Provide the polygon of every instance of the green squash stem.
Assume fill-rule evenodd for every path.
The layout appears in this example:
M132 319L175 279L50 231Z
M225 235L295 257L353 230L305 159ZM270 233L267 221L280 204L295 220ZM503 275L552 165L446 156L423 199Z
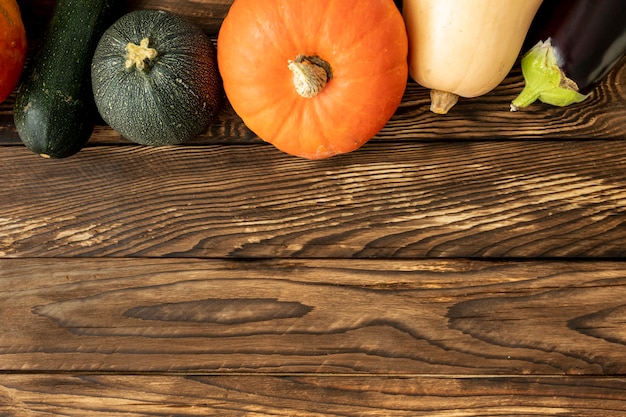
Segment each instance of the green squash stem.
M149 47L149 38L143 38L138 45L130 41L126 46L126 55L125 68L129 70L135 67L139 70L147 72L146 63L157 57L158 53L156 49Z
M515 111L528 106L537 100L547 104L561 107L584 101L589 96L579 93L577 84L565 75L558 65L556 55L549 39L544 42L540 41L526 54L522 57L521 68L525 82L525 86L520 94L511 103L510 110Z
M312 98L318 95L324 88L332 77L332 71L330 65L318 56L307 56L302 54L297 56L295 60L288 60L288 68L292 71L294 87L297 93L304 98Z

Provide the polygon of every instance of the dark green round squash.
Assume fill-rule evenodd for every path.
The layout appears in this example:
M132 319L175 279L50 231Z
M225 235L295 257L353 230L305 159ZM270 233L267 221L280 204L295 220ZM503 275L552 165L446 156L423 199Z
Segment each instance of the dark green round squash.
M221 107L223 96L222 85L218 70L215 47L201 29L179 16L169 12L154 10L137 10L124 15L105 31L96 48L91 65L92 85L96 105L103 120L124 137L139 144L155 146L180 144L205 131Z

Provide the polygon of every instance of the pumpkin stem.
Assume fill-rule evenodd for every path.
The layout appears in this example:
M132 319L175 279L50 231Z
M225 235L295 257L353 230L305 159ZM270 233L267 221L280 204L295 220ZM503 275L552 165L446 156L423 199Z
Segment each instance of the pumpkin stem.
M295 60L288 60L288 68L293 72L293 82L297 93L301 96L307 98L312 98L318 95L326 85L328 81L332 78L332 71L330 65L318 56L307 56L302 54L297 56Z
M126 53L125 69L130 70L133 66L142 71L146 70L146 61L149 61L155 58L158 54L157 50L149 47L149 40L147 37L142 39L138 45L130 41L126 46Z

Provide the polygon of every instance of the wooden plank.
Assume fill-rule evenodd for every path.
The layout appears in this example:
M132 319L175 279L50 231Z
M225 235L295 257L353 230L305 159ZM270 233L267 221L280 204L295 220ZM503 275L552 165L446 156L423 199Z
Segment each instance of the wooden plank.
M544 416L552 415L583 416L626 416L625 380L621 378L578 378L570 377L548 378L460 378L410 377L406 378L285 376L277 377L242 376L228 377L220 376L28 375L6 375L0 382L0 415L17 417L53 415L76 416L98 416L121 415L144 416L165 415L188 416L324 416L483 416L523 415Z
M322 258L517 257L624 257L626 236L626 142L600 141L578 142L486 142L454 143L398 143L391 149L381 144L367 144L360 152L316 162L285 156L270 146L207 146L174 148L114 147L90 148L67 160L45 160L19 147L0 148L0 177L5 185L0 188L0 257L151 256L263 258L274 257Z
M593 96L583 103L563 108L552 107L538 103L522 111L511 113L508 105L522 89L523 78L517 65L499 87L487 95L472 99L462 99L447 116L435 115L428 110L430 102L428 90L409 80L402 103L390 121L372 140L386 142L401 140L420 141L445 140L493 140L500 139L523 140L529 139L560 140L564 138L581 140L594 139L609 139L622 140L626 139L626 80L626 57L623 63L611 72L605 81L595 89ZM227 103L208 130L189 142L194 145L207 144L257 143L261 140L250 131ZM21 145L13 123L12 113L13 97L0 105L0 145ZM99 125L86 146L97 146L103 144L131 144L107 126Z
M418 375L623 375L626 371L626 334L623 321L626 310L626 264L617 262L498 262L451 260L399 261L291 260L246 261L171 259L0 259L0 372L39 373L59 372L156 373L170 372L240 374L352 374L389 376Z

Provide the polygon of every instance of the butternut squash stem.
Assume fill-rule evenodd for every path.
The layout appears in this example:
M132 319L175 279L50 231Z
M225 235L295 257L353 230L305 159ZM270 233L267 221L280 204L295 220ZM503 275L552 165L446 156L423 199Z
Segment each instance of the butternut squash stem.
M307 56L303 54L297 56L295 60L288 60L288 68L292 71L294 87L297 93L304 98L312 98L318 95L324 88L332 77L332 71L330 65L318 56Z
M456 94L449 92L434 89L430 91L431 102L430 109L433 113L440 114L447 114L450 109L458 102L459 96Z
M156 49L149 47L149 38L146 37L142 39L138 45L130 41L126 46L126 56L125 67L128 71L134 67L141 71L147 71L150 66L146 67L146 63L157 57L158 53Z

